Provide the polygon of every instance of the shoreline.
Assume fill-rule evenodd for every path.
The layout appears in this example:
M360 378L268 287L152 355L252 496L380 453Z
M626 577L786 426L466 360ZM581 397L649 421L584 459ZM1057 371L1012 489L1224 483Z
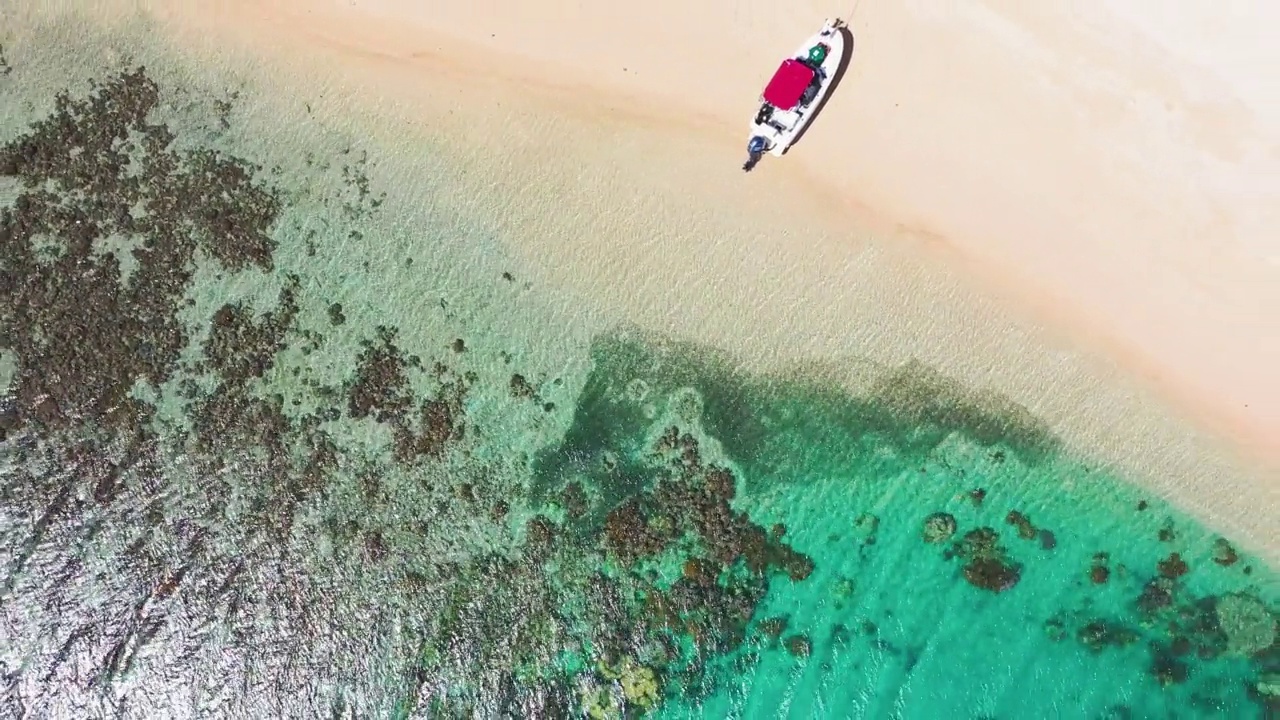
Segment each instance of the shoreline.
M244 5L213 18L198 11L158 11L161 18L207 52L228 50L218 39L231 37L245 42L244 51L296 64L301 54L361 85L359 92L385 100L364 119L413 121L428 102L470 93L478 108L434 119L408 131L469 132L473 146L505 135L535 108L543 111L571 96L575 119L547 121L553 129L572 128L610 145L598 150L583 142L564 159L538 141L538 125L519 133L510 154L547 163L547 169L488 182L480 170L469 180L518 194L530 179L555 183L544 197L509 206L505 227L538 230L513 249L538 266L544 283L567 283L571 294L605 303L614 317L637 316L643 325L667 322L671 308L636 307L608 294L610 281L627 281L636 295L669 293L673 307L685 311L681 331L714 326L712 342L742 357L745 343L771 349L747 364L775 368L839 356L850 348L841 323L906 321L909 331L938 342L928 360L948 359L942 370L968 383L992 386L1024 404L1076 443L1151 480L1143 484L1224 529L1230 528L1273 559L1278 551L1257 508L1277 505L1274 449L1261 442L1250 448L1243 431L1251 427L1263 439L1269 428L1207 414L1166 417L1133 387L1154 389L1180 409L1213 402L1145 364L1139 355L1117 351L1109 334L1083 312L1055 308L1046 288L1029 296L1021 283L945 237L892 221L869 200L859 201L839 182L828 182L805 161L804 148L818 147L819 129L835 122L828 111L787 162L770 163L761 183L730 185L723 178L740 176L737 136L719 140L732 125L713 115L695 117L658 155L689 175L676 182L660 162L627 164L627 174L588 167L566 177L556 174L589 157L622 164L654 137L657 116L638 94L590 95L561 87L527 89L512 103L510 78L492 78L476 86L466 71L427 55L414 56L410 29L389 30L378 21L349 18L346 24L270 14L297 3L277 3L270 10ZM669 229L651 241L653 250L681 253L660 263L625 245L634 220L655 226L689 221L695 230L756 231L733 239L752 246L742 258L742 246L691 248L676 244L698 239ZM756 327L742 326L741 307L717 308L678 281L727 282L730 275L748 303L781 299L790 307L764 312ZM855 345L877 342L877 359L913 358L922 343L895 335L891 326L863 330ZM572 277L589 258L559 268L580 253L597 250L602 231L620 232L622 245L603 248L606 265L594 278ZM654 204L675 203L678 209L651 220L643 203L630 202L622 213L599 198L621 198L629 185L655 192ZM547 197L572 197L577 213L545 220ZM804 310L854 300L870 308L836 311L836 320L823 320ZM851 298L830 286L852 278L866 284ZM491 152L474 167L502 170L505 159ZM937 291L937 297L904 300L901 288ZM763 213L759 205L777 196L785 213ZM442 73L431 82L410 80L425 69ZM1104 346L1106 355L1074 351L1082 336L1091 351ZM964 352L985 355L965 365L954 362ZM995 327L970 334L992 312ZM1024 363L1032 372L993 366L1014 361ZM854 95L857 86L847 77L840 95ZM288 26L292 31L269 44L266 39ZM1234 446L1231 458L1220 455L1223 441ZM1093 386L1102 379L1114 383L1103 393ZM973 300L979 284L999 279ZM977 353L965 345L975 340L985 344ZM1245 454L1251 470L1243 469L1236 454ZM911 309L903 317L879 310ZM775 277L781 266L794 282ZM459 145L459 154L483 152ZM698 187L696 201L682 194ZM792 283L806 286L797 298ZM1055 328L1037 327L1046 317ZM382 41L378 53L368 43Z
M1265 317L1265 307L1280 307L1280 255L1270 258L1242 252L1223 253L1182 225L1191 217L1201 228L1222 230L1213 239L1230 240L1231 220L1222 221L1221 197L1206 201L1169 182L1160 194L1137 195L1135 167L1125 168L1114 199L1100 188L1087 203L1047 205L1041 218L1032 209L990 222L988 216L1010 213L1009 202L1025 194L1006 183L970 210L936 192L888 198L875 181L886 172L909 185L921 183L920 163L862 163L855 174L815 165L814 148L828 143L857 108L853 96L883 89L858 76L879 50L860 48L879 40L880 18L872 15L864 34L855 26L854 61L840 93L795 152L762 168L769 179L749 178L760 189L800 182L811 196L825 201L810 209L838 223L847 219L888 241L909 243L964 269L986 292L1027 309L1027 319L1060 329L1061 338L1119 361L1180 411L1254 461L1280 468L1280 385L1265 369L1280 364L1280 321ZM665 122L652 82L584 78L581 72L563 71L567 48L550 57L518 56L495 46L518 18L506 18L490 39L459 37L496 18L452 9L433 26L394 0L357 15L299 11L293 1L202 16L199 22L242 33L242 39L262 32L244 25L270 23L283 32L292 28L295 47L320 46L353 59L411 65L442 75L437 82L483 84L485 94L521 88L523 98L600 122L674 127L684 137L700 137L723 155L740 144L724 107L730 90L773 62L769 45L748 50L733 81L717 87L713 97L694 100L690 115ZM449 58L482 56L500 72L485 80ZM1099 222L1064 222L1072 210L1101 207L1111 214ZM975 171L956 163L938 184L958 182L955 173ZM1062 173L1077 183L1091 183L1099 173ZM1200 337L1192 353L1186 346L1187 323ZM1164 209L1193 208L1181 217L1161 219ZM765 32L760 22L737 18L744 29ZM198 17L195 11L169 19L188 23ZM1148 262L1149 282L1133 277ZM1070 194L1082 195L1062 181L1053 183ZM835 149L839 159L855 156ZM1184 186L1195 178L1175 177ZM392 29L388 17L402 24Z

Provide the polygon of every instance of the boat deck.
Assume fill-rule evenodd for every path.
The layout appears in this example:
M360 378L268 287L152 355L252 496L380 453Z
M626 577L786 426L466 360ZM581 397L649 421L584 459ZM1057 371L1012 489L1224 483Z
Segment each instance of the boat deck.
M775 110L772 115L771 120L779 124L788 131L793 130L804 116L804 110L800 108L796 108L798 109L786 111Z
M846 42L840 21L828 19L819 32L807 40L791 57L784 59L760 96L757 114L751 124L749 147L761 147L763 152L780 157L802 133L824 101L827 94L846 57ZM824 53L815 53L814 48L820 44L825 49ZM754 164L754 159L744 170Z

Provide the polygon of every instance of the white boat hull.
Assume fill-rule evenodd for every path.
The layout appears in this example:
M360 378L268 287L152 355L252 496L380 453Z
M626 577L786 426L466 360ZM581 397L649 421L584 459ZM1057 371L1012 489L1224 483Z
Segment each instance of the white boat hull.
M845 46L845 35L839 31L841 23L837 20L827 20L821 31L807 39L791 57L804 58L811 47L822 42L831 48L818 69L818 74L821 79L816 94L807 102L788 110L774 109L771 116L766 122L760 123L753 121L750 126L749 138L763 137L769 144L766 152L780 158L795 141L812 120L815 112L831 89L847 50ZM767 103L762 96L759 101L763 105Z

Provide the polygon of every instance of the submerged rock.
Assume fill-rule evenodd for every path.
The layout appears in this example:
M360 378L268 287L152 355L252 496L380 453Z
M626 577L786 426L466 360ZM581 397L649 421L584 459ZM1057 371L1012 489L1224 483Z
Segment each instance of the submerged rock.
M331 324L335 326L343 325L347 320L343 311L343 306L339 303L332 303L329 307L327 312Z
M842 599L852 596L855 590L855 583L850 579L846 578L842 578L835 583L834 592L835 597Z
M524 399L531 399L536 398L537 392L533 385L522 375L517 373L512 375L509 382L510 393L512 397Z
M623 661L617 677L622 689L624 698L629 704L644 708L649 708L657 704L661 697L661 689L658 678L653 669L638 663L633 658L627 657Z
M871 545L875 544L880 521L878 517L870 513L863 513L856 519L854 528L856 537L865 545Z
M1035 539L1038 535L1038 531L1027 516L1019 511L1015 510L1010 510L1006 517L1006 523L1016 527L1020 538L1027 540Z
M924 522L923 537L926 543L938 543L947 541L953 536L957 529L957 524L954 516L944 512L937 512L928 516Z
M1137 633L1130 629L1120 625L1101 620L1092 620L1081 627L1077 632L1077 640L1092 651L1096 653L1108 647L1121 647L1129 645L1137 641L1138 637Z
M1109 554L1105 552L1097 552L1093 557L1092 565L1089 572L1090 581L1094 584L1104 584L1108 582L1110 575L1110 570L1108 566L1109 560Z
M1020 570L1017 566L992 558L980 558L972 561L963 568L964 576L969 583L977 587L998 593L1010 589L1016 585L1020 578Z
M1150 615L1172 605L1173 601L1174 582L1164 577L1157 577L1146 583L1138 600L1138 607L1144 613Z
M808 657L811 653L812 649L811 642L808 637L802 634L797 634L787 638L785 642L785 646L790 654L795 657L802 658Z
M971 584L977 587L999 593L1012 588L1020 579L1021 566L1010 559L1004 547L998 544L999 536L991 527L981 527L966 533L962 540L954 544L946 553L947 558L958 557L968 560L963 569L963 576Z
M582 715L593 720L622 720L624 700L619 689L615 686L610 684L601 684L593 677L587 676L580 681L578 689L578 703Z
M572 519L578 519L584 516L589 510L590 502L580 482L575 481L567 484L563 489L561 495L561 502L567 516Z
M766 636L773 639L778 639L785 630L788 623L788 619L784 617L773 617L762 620L758 627L760 632Z
M1151 672L1156 681L1163 687L1186 682L1189 675L1189 668L1187 664L1179 660L1166 650L1161 648L1155 651L1152 659Z
M1217 538L1214 543L1214 562L1224 567L1234 565L1238 560L1238 554L1232 545L1224 538Z
M1266 649L1276 641L1276 620L1262 602L1253 596L1242 594L1230 594L1219 598L1215 606L1216 617L1220 628L1227 638L1227 650L1232 653L1247 656Z
M682 574L684 578L698 585L710 587L716 583L721 569L714 561L694 557L686 560L682 567Z
M1180 554L1175 552L1157 564L1157 570L1161 576L1171 579L1176 579L1186 574L1189 570L1187 563L1181 558Z
M1049 639L1054 642L1059 642L1066 638L1067 635L1066 628L1062 620L1056 617L1053 617L1045 621L1044 628L1046 634Z

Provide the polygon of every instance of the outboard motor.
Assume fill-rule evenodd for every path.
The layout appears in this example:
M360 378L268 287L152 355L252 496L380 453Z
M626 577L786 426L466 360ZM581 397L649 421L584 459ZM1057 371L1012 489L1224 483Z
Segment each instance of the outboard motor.
M743 166L744 172L749 172L759 161L768 147L768 139L762 136L754 136L749 140L747 148L749 155L748 161Z

